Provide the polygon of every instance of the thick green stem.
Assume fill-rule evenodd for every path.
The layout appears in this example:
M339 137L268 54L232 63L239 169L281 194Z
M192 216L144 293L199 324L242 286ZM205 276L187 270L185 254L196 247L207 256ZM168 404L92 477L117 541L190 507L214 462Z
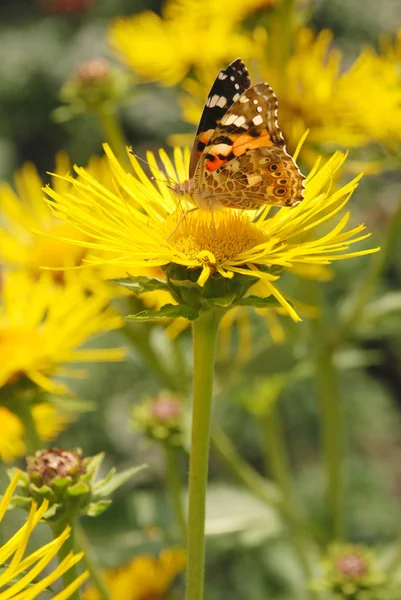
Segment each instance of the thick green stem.
M101 570L95 557L88 539L85 532L78 522L75 526L75 547L76 551L83 551L84 555L82 560L88 570L89 570L91 578L97 589L102 600L112 600L112 597L106 583Z
M214 424L211 439L213 448L224 462L236 478L266 505L275 509L279 512L284 522L288 524L292 533L291 540L300 566L303 572L306 582L306 588L312 577L312 573L304 543L304 538L299 531L299 524L297 515L291 509L291 505L288 505L283 488L280 494L242 458L231 441L222 429L218 426ZM312 600L318 596L313 591L309 591L308 595Z
M169 491L171 505L175 519L176 524L179 530L182 544L185 545L186 543L187 530L186 521L183 504L181 480L177 462L177 449L170 444L166 443L165 446L165 460L167 484Z
M69 537L65 541L58 552L58 556L59 564L70 552L74 552L75 548L75 522L62 522L51 525L54 537L58 537L64 530L68 523L71 527L71 532ZM62 578L64 590L66 588L76 580L79 575L77 565L73 565L70 569L63 574ZM77 589L69 598L72 600L80 600L80 593Z
M188 557L186 591L186 600L204 600L205 525L206 492L207 486L212 399L216 342L219 323L222 315L216 311L210 311L201 315L193 324L194 364L194 381L191 448L190 457L188 531Z
M113 111L109 108L100 107L96 113L106 139L111 148L123 165L129 166L129 160L126 151L127 144L124 133L118 120L115 111Z
M25 431L25 440L27 448L28 454L32 454L43 446L43 443L39 436L34 418L32 412L32 406L31 402L26 402L22 399L17 406L17 413L23 423Z

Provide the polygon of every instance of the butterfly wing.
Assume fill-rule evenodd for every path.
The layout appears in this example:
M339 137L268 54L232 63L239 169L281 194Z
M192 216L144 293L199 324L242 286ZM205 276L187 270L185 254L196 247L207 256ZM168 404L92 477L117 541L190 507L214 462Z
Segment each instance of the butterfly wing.
M219 72L208 95L203 111L195 138L190 159L189 178L193 178L198 161L218 124L226 112L230 107L250 85L250 79L249 74L245 65L241 59L235 59L226 69Z
M282 206L291 206L302 200L304 178L293 159L286 152L284 139L277 122L278 101L271 87L266 83L260 83L246 90L224 115L212 135L198 163L194 177L194 187L204 197L210 196L217 202L227 207L248 209L255 208L267 203Z
M281 148L272 145L248 150L240 156L236 157L214 171L207 172L199 190L210 206L223 206L228 208L245 209L257 209L266 204L278 206L292 206L303 200L304 186L304 178L292 158Z

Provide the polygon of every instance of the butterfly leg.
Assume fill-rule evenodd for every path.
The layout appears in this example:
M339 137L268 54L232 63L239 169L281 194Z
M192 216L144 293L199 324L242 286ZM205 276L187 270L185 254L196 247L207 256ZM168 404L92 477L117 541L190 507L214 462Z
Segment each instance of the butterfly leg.
M211 228L213 233L213 237L216 238L217 236L216 231L216 227L214 217L214 213L213 206L212 204L210 209L211 213Z
M185 218L187 214L195 211L200 209L198 207L194 207L190 209L189 209L184 212L176 225L174 229L170 234L166 240L166 242L175 234L182 222Z

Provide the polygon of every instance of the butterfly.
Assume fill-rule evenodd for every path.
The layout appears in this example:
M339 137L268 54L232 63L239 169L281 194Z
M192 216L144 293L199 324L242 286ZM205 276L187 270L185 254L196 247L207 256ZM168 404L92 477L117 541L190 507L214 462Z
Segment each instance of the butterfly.
M208 95L200 121L191 153L188 180L171 187L179 195L190 195L197 208L212 210L221 207L247 210L257 209L266 204L278 206L293 206L303 200L304 188L304 178L294 160L286 151L285 142L277 121L278 103L276 95L268 83L261 83L251 86L248 70L241 59L236 59L226 69L219 72Z

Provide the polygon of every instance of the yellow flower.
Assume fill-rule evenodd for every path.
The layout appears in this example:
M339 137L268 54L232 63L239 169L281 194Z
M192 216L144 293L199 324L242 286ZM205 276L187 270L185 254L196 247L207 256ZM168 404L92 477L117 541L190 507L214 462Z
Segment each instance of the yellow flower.
M24 441L25 431L23 423L19 417L4 406L0 406L0 421L2 425L2 434L0 438L0 460L10 463L23 456L28 452ZM35 423L39 438L44 441L50 441L56 438L59 433L66 428L67 425L71 423L72 419L56 409L52 404L43 402L32 406L32 416Z
M323 30L316 36L309 28L301 28L295 37L294 48L285 65L278 64L273 47L260 58L264 40L260 40L257 63L258 81L263 79L269 82L275 91L279 102L279 122L291 153L306 129L311 130L303 151L303 160L311 164L315 161L318 153L342 146L346 148L362 148L371 143L383 143L390 146L401 141L401 82L397 46L388 46L381 55L371 48L364 49L347 69L343 64L343 56L339 50L331 47L333 35L329 30ZM181 100L184 118L197 126L206 97L216 73L214 67L197 74L197 79L187 79L182 86L185 91Z
M32 600L37 597L77 563L81 560L83 553L75 554L71 551L59 565L52 570L41 580L37 580L38 575L46 569L70 535L70 527L66 528L60 536L25 556L30 536L48 508L48 503L46 499L39 508L35 502L32 503L27 521L11 538L0 547L0 600ZM12 496L18 483L19 475L17 471L0 502L0 523L2 522L8 506L12 500ZM61 592L52 596L53 600L67 600L82 584L87 579L89 574L86 570L77 579Z
M164 85L173 85L179 82L192 68L207 67L217 70L221 63L228 62L238 55L246 58L252 55L254 44L251 38L240 31L239 21L251 12L273 2L264 0L253 0L246 2L239 0L221 0L217 2L213 0L168 0L163 7L161 17L153 12L147 11L129 18L119 18L110 26L109 37L111 45L117 50L124 61L143 79L149 81L159 81Z
M86 235L55 217L43 201L43 183L33 163L26 163L15 173L15 191L7 182L0 183L0 264L15 270L24 270L36 277L46 269L57 281L62 282L64 275L63 268L79 266L88 251L84 248L61 241L60 237L73 237L79 240L88 240ZM88 288L98 290L109 295L124 295L123 288L102 283L106 280L126 276L125 270L107 262L92 269L77 270L77 275ZM62 177L69 173L71 164L67 154L59 153L56 158L55 173L52 177L52 186L61 194L68 194L69 184ZM105 158L91 157L87 169L99 183L113 191L112 174ZM141 299L147 308L159 308L162 304L173 301L167 292L155 291L143 295ZM160 270L148 269L139 270L135 275L154 276L161 276ZM37 231L47 232L59 238L48 238L38 235Z
M51 380L53 375L80 376L82 372L62 368L69 363L81 362L121 360L125 355L123 349L80 349L79 347L93 336L120 327L123 321L111 308L107 308L107 297L99 293L88 295L74 273L66 278L64 287L57 285L49 273L44 273L37 280L33 280L25 272L9 274L5 276L0 301L0 387L17 381L22 377L26 377L45 390L52 392L64 391L65 387Z
M106 571L105 576L106 582L113 600L163 600L171 587L177 575L185 569L186 559L186 554L183 550L171 548L162 551L158 558L148 555L140 555L136 557L127 565L119 569ZM84 592L83 596L84 600L100 600L101 596L96 588L90 586Z
M59 241L45 239L32 232L36 230L56 232L66 236L84 237L82 234L56 219L44 204L42 188L44 184L35 167L32 163L26 163L15 175L15 191L8 183L2 182L0 186L0 205L1 215L0 240L0 262L15 269L27 270L35 276L40 272L40 267L54 268L66 266L74 266L80 263L86 250ZM59 153L56 162L56 174L65 176L69 170L69 161L66 155ZM66 192L65 182L55 177L51 183L62 193ZM55 272L56 276L60 276L60 272Z
M178 200L164 183L158 182L156 188L134 157L130 156L135 176L125 171L107 146L104 146L116 181L116 189L113 193L103 187L83 169L77 168L79 179L74 181L74 190L64 196L49 188L49 203L56 215L94 238L89 242L70 241L92 248L107 251L113 258L109 260L125 266L127 271L137 267L176 264L196 271L198 284L203 286L210 277L217 274L230 280L235 274L251 275L263 282L268 295L273 295L294 320L300 320L297 314L275 285L281 271L299 265L327 265L333 261L374 252L378 249L348 252L350 246L367 238L369 234L361 234L365 227L361 225L346 229L351 214L346 213L330 224L348 201L358 182L359 176L336 191L333 187L333 178L344 163L345 155L337 152L322 166L316 164L306 179L305 199L295 207L273 210L268 205L257 211L224 209L219 212L198 211L189 213L182 220L182 210L192 205ZM182 181L186 178L189 151L175 150L175 166L161 150L160 155L168 176ZM142 206L141 211L121 197L120 188ZM322 224L326 225L323 234L318 227ZM149 153L149 160L154 160Z

